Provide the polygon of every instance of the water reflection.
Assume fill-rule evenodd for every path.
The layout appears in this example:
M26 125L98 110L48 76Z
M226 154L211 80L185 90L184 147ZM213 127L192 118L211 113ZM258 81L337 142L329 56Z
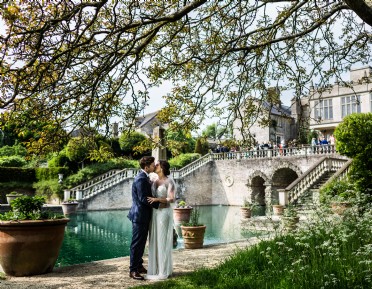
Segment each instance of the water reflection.
M129 256L129 248L131 240L131 222L127 219L128 210L118 210L114 211L103 211L80 213L70 216L70 221L67 226L65 232L65 236L56 266L63 266L88 262L125 256ZM247 237L246 232L242 232L240 225L240 207L218 206L202 206L200 209L200 223L207 225L204 244L212 244L239 240ZM177 248L183 248L183 240L179 236ZM179 226L175 226L178 235L181 236ZM265 211L260 211L255 214L262 215Z
M128 210L123 211L105 211L81 213L69 216L70 220L65 231L65 235L60 254L58 258L56 266L63 266L113 258L125 256L129 256L129 249L131 238L131 223L127 218Z

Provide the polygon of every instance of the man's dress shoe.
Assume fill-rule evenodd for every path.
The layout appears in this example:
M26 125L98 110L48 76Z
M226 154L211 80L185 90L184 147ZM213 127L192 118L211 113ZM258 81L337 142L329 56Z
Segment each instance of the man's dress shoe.
M144 277L139 274L139 272L130 272L129 277L134 279L137 280L144 280Z
M138 272L142 274L147 274L147 270L143 267L142 267L138 269Z

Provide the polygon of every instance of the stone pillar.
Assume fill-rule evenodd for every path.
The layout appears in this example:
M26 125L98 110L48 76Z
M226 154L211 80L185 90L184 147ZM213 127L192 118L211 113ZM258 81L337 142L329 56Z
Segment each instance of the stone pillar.
M77 190L76 193L76 200L81 200L83 197L83 192L81 190Z
M118 125L120 125L116 122L115 121L112 125L112 137L114 138L118 138L119 134L119 129Z
M271 197L272 184L267 182L264 183L265 189L265 202L267 207L271 206L271 199L272 195Z
M70 190L64 190L64 201L66 201L70 199L71 194Z
M269 214L270 214L272 210L271 208L272 204L272 198L271 194L272 188L272 183L266 182L264 183L265 189L265 195L266 213Z
M286 206L287 206L289 202L288 201L288 192L284 189L278 189L279 197L279 205Z
M157 142L157 146L152 151L152 155L155 159L156 160L165 160L167 159L165 143L165 130L159 126L158 126L154 128L153 133L153 139Z

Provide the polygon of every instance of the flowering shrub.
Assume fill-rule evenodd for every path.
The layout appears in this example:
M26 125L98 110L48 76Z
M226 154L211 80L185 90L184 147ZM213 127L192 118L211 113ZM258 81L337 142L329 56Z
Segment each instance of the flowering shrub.
M320 199L321 203L327 204L328 203L335 200L340 201L349 201L354 199L357 197L358 193L354 185L355 184L350 183L347 179L343 180L334 180L324 186L320 189Z

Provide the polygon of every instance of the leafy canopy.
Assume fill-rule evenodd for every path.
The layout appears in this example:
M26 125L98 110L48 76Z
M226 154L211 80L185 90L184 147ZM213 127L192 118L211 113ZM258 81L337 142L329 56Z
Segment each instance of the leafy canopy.
M108 129L111 116L121 117L124 128L133 128L135 117L148 105L150 88L168 81L173 85L172 91L164 96L164 108L158 119L171 124L171 128L182 126L190 130L198 126L201 121L212 116L221 117L221 124L231 122L240 115L239 108L248 96L257 97L272 103L271 87L279 87L283 90L291 89L296 98L309 94L310 83L314 78L319 79L318 86L325 86L357 63L368 63L372 54L370 49L372 17L371 1L361 0L296 1L276 0L222 1L213 0L159 1L115 0L82 1L31 1L15 0L2 2L0 16L5 28L0 34L0 107L19 112L26 108L37 107L26 117L49 115L53 121L53 126L59 127L68 121L70 130L85 125L95 125ZM244 117L250 119L261 112L255 109Z
M363 202L372 202L372 158L370 152L372 148L372 113L355 113L345 117L341 123L337 126L334 134L336 139L336 148L338 152L353 159L349 174L349 178L357 190L366 198Z
M341 154L347 156L351 158L357 157L357 156L366 158L366 160L370 159L370 152L372 148L372 113L355 113L349 115L345 117L341 123L336 127L334 135L337 141L336 144L337 151Z

